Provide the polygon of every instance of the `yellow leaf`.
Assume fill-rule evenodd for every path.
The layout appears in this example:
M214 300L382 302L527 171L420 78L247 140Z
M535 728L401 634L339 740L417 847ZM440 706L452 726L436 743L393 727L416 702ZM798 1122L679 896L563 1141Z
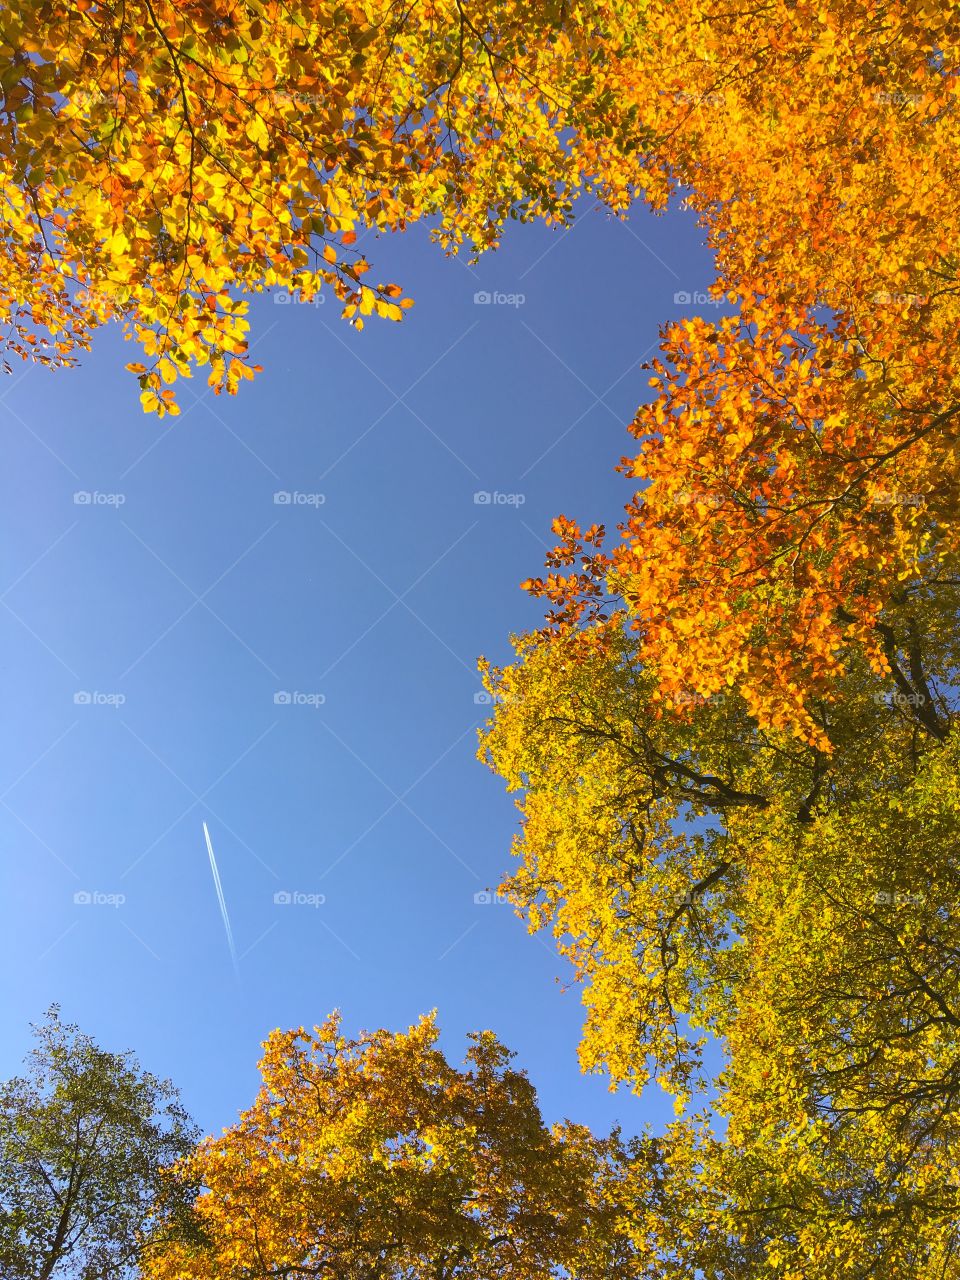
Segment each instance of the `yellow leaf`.
M266 149L269 144L269 135L265 125L262 119L259 115L255 115L248 122L245 129L246 137L261 149Z

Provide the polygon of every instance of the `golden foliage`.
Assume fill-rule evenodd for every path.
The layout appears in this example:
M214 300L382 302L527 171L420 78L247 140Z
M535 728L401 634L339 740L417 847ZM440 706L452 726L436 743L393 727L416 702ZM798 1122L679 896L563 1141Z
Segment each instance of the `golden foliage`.
M317 1276L351 1280L410 1277L545 1280L561 1268L586 1280L633 1277L630 1240L619 1228L612 1193L625 1154L616 1136L598 1141L579 1125L544 1126L533 1089L524 1075L509 1068L509 1054L489 1031L473 1035L464 1072L451 1067L437 1047L437 1028L429 1016L402 1035L379 1031L348 1040L336 1015L312 1031L274 1032L264 1045L261 1090L253 1106L221 1137L208 1139L173 1175L186 1184L199 1183L206 1192L196 1200L196 1238L156 1250L145 1271L145 1280L219 1280L226 1277Z
M557 5L500 5L472 12L456 0L432 0L405 7L377 0L278 3L274 0L131 0L121 5L93 0L80 4L46 0L10 8L0 25L0 80L6 105L0 121L4 218L0 304L7 350L52 365L71 364L98 325L115 318L145 354L127 367L138 376L145 411L177 412L171 383L206 365L210 386L232 393L257 370L247 356L247 296L275 287L310 301L324 286L332 289L355 328L372 314L398 321L411 302L394 283L370 283L359 235L399 230L420 218L436 219L435 236L446 249L490 247L505 217L567 219L573 191L589 188L621 208L631 196L621 166L604 158L637 145L619 120L600 55L607 39L629 43L633 7L608 1L561 16ZM572 148L564 140L571 130L583 140Z

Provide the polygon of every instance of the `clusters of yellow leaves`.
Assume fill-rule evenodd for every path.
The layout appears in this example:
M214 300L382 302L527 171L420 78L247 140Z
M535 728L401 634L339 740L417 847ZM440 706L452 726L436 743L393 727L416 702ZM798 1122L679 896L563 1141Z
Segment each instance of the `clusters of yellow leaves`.
M518 641L515 665L485 674L496 705L481 754L521 797L520 867L504 886L533 929L548 928L586 986L582 1063L640 1091L653 1076L685 1105L712 1083L715 1103L708 1115L680 1121L664 1138L663 1198L639 1193L632 1219L658 1241L665 1274L767 1276L790 1280L959 1275L957 1122L960 1081L960 947L956 717L960 366L957 360L960 20L956 5L777 1L757 8L649 4L645 47L631 51L639 95L632 100L653 142L641 159L654 204L679 187L700 217L719 267L714 294L738 307L733 317L666 325L647 403L632 424L641 448L621 469L641 482L613 550L602 552L603 530L559 517L547 575L525 585L551 603L547 631ZM711 1083L705 1069L720 1054L724 1065Z
M473 1035L466 1071L451 1067L438 1047L434 1019L426 1017L404 1034L368 1033L349 1040L334 1015L319 1028L272 1033L264 1046L261 1090L253 1106L222 1136L208 1138L172 1175L205 1191L195 1202L195 1230L171 1237L148 1257L143 1280L225 1280L229 1278L308 1275L355 1280L394 1280L414 1276L487 1280L493 1276L523 1280L548 1280L561 1268L586 1280L631 1279L629 1240L618 1230L611 1189L622 1154L618 1139L597 1140L579 1125L545 1126L527 1077L509 1068L509 1054L489 1031Z
M507 217L566 222L577 194L590 190L622 213L639 191L657 208L678 188L701 217L719 266L716 293L740 305L735 319L667 326L653 400L636 417L642 452L624 468L643 482L612 557L614 588L625 597L666 698L692 684L704 697L736 681L760 720L821 743L806 698L827 695L848 643L863 643L880 669L885 664L874 621L895 586L917 575L926 557L952 547L959 396L954 336L960 316L955 239L960 219L959 11L888 0L774 0L758 9L724 10L702 0L523 4L429 0L422 3L136 0L124 5L30 0L0 22L0 176L5 213L0 308L7 349L51 363L70 363L97 325L116 318L145 353L132 364L145 410L175 413L174 382L201 364L218 392L252 376L245 315L248 295L276 287L308 299L330 287L357 328L373 313L396 321L410 302L397 284L372 284L357 239L429 219L446 250L494 246ZM551 587L566 620L582 580Z
M639 1093L654 1079L675 1095L681 1113L695 1097L712 1096L709 1116L684 1120L662 1140L674 1166L655 1212L667 1215L660 1249L676 1229L693 1273L816 1278L955 1275L960 1201L957 1190L960 1063L960 793L954 724L960 696L959 563L955 555L922 588L905 588L876 621L884 640L885 672L849 653L829 699L815 703L819 744L799 743L791 727L764 728L741 690L727 685L707 697L692 687L667 700L621 606L606 622L518 639L513 666L484 669L495 712L483 734L481 755L520 796L522 827L514 845L519 866L502 887L532 930L548 929L584 987L583 1066ZM638 1231L652 1208L636 1207Z
M7 350L51 364L70 364L97 326L113 318L141 345L146 359L127 366L138 375L147 412L176 412L172 383L207 365L210 386L233 393L255 370L247 355L246 295L276 288L310 299L323 287L332 288L355 328L373 313L395 321L411 303L397 285L367 282L369 265L355 245L361 232L384 233L432 217L439 242L452 251L467 241L477 250L495 243L505 216L564 221L574 192L587 185L619 208L630 200L625 166L604 160L637 143L624 134L601 55L606 41L628 45L637 21L633 6L609 0L567 11L552 4L467 6L460 0L427 0L405 7L383 0L249 0L128 0L124 3L27 0L0 19L0 177L5 229L0 245L0 314Z

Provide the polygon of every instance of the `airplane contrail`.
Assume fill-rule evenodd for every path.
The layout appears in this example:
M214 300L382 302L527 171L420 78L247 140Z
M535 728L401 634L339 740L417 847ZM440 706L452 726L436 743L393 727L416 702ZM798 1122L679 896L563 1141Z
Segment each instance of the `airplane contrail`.
M235 972L239 973L238 960L231 926L214 851L206 822L204 821L202 825L216 892L232 962Z

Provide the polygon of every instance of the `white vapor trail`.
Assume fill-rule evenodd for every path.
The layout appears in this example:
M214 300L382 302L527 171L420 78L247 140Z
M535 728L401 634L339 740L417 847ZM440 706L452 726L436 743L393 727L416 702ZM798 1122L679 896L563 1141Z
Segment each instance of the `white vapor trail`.
M229 949L234 969L238 972L238 960L231 926L214 851L206 822L204 821L202 825L216 892Z

